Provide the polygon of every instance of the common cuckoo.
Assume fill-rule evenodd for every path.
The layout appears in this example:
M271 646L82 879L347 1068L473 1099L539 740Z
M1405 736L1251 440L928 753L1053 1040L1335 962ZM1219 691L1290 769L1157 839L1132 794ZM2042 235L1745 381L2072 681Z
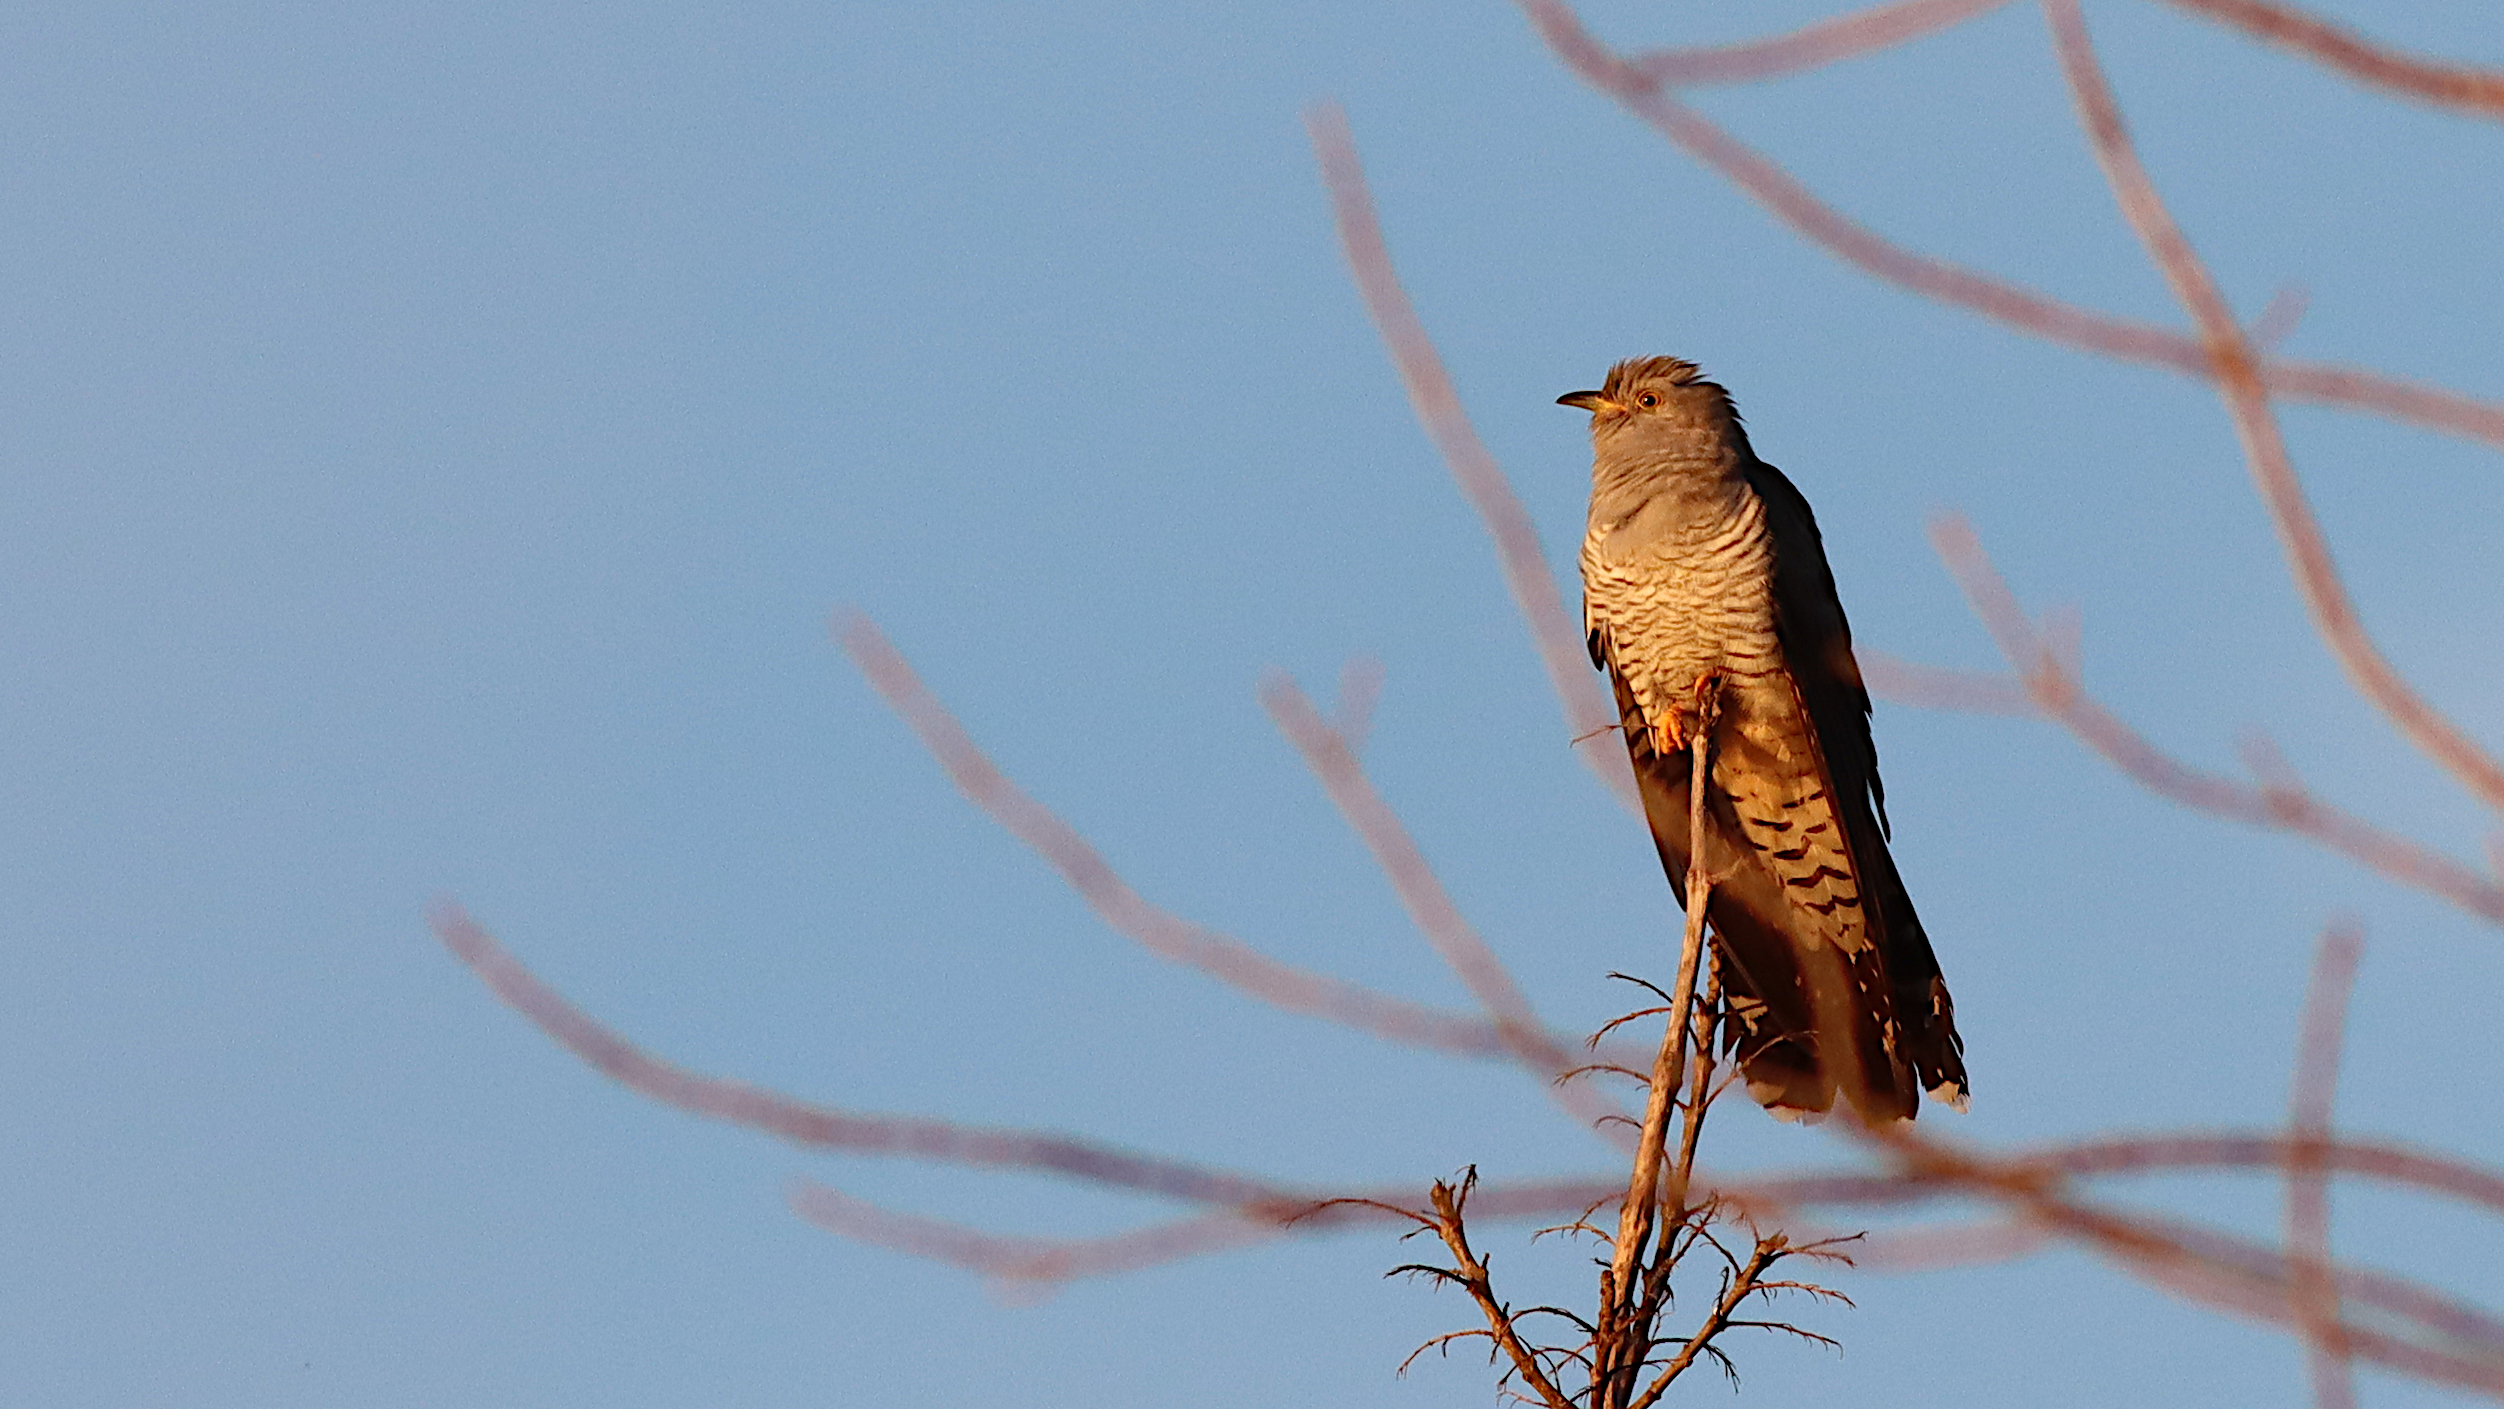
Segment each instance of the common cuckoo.
M1963 1110L1968 1088L1949 990L1891 856L1866 691L1851 649L1849 629L1809 504L1785 476L1756 457L1728 393L1685 361L1656 356L1617 364L1601 388L1558 398L1592 414L1593 486L1582 564L1589 650L1610 678L1655 845L1683 905L1690 846L1690 738L1708 687L1718 707L1710 741L1705 859L1714 880L1707 907L1732 1022L1725 1031L1753 1096L1780 1117L1828 1111L1841 1088L1869 1118L1912 1118L1922 1092Z

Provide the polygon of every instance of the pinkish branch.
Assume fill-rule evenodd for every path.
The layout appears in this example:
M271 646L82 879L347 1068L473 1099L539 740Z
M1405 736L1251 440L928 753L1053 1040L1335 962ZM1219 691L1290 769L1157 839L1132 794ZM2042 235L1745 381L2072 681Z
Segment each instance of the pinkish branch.
M1414 924L1444 962L1470 990L1523 1067L1546 1078L1552 1095L1578 1122L1611 1138L1623 1138L1620 1108L1572 1076L1581 1064L1568 1048L1554 1039L1500 958L1462 915L1395 813L1373 787L1346 740L1322 716L1289 676L1274 674L1263 681L1260 698L1273 721L1292 744L1394 888Z
M2214 375L2201 341L2156 325L2123 319L2058 300L2037 290L1899 246L1836 210L1783 169L1668 94L1660 82L1591 36L1563 0L1517 0L1551 48L1574 72L1721 176L1804 238L1873 277L2039 337L2124 361L2159 366L2204 379ZM2270 360L2258 371L2275 395L2357 409L2504 446L2504 407L2447 390L2336 365Z
M2362 83L2477 116L2504 117L2504 71L2419 58L2372 42L2359 34L2295 7L2258 0L2165 0L2177 8L2220 22L2266 43L2294 51Z
M2009 589L1967 522L1947 515L1932 522L1931 541L2018 678L2015 684L2032 705L2140 785L2181 804L2249 824L2303 835L2405 885L2427 891L2493 923L2504 923L2504 886L2482 871L2379 828L2316 798L2289 774L2280 773L2258 786L2191 766L2167 754L2087 694L2075 671L2050 648ZM1922 694L1909 702L2004 712L2010 681L1915 667ZM1883 667L1867 673L1874 689L1884 690L1900 677ZM1967 697L1961 693L1969 681L1987 687Z
M2352 925L2333 924L2321 936L2301 1021L2290 1101L2290 1133L2299 1155L2288 1164L2284 1223L2291 1268L2292 1301L2309 1338L2309 1367L2318 1409L2353 1409L2355 1398L2350 1352L2338 1292L2331 1270L2329 1180L2317 1152L2330 1138L2337 1077L2349 1003L2361 949L2361 936Z
M1306 124L1331 200L1339 239L1355 282L1409 396L1414 412L1489 532L1505 582L1565 716L1568 737L1583 761L1629 809L1641 810L1630 765L1613 732L1618 718L1588 664L1580 629L1564 604L1530 516L1499 465L1476 434L1438 353L1403 289L1389 255L1344 115L1335 106L1322 103L1306 110Z
M497 996L583 1062L638 1094L665 1106L766 1133L802 1146L870 1155L919 1159L973 1167L1021 1169L1058 1174L1089 1183L1240 1209L1295 1210L1311 1200L1284 1187L1205 1167L1135 1153L1053 1132L968 1126L924 1117L863 1113L808 1103L748 1084L699 1074L656 1058L583 1012L533 974L457 905L440 901L429 915L434 932Z
M2256 353L2207 270L2147 177L2074 0L2044 0L2044 12L2080 118L2121 211L2181 304L2198 326L2215 385L2226 402L2258 489L2281 541L2292 576L2318 633L2361 694L2419 750L2489 806L2504 810L2504 767L2425 700L2385 658L2360 621L2287 452Z
M1900 0L1817 22L1785 34L1730 45L1650 51L1632 56L1628 61L1657 82L1672 86L1754 82L1793 74L1864 56L1947 29L2005 6L2010 0Z
M1422 1005L1277 962L1244 943L1178 917L1141 897L1074 828L1007 779L871 621L856 612L837 616L834 633L875 690L906 723L967 798L1053 868L1108 925L1160 956L1195 968L1274 1006L1324 1019L1398 1043L1476 1058L1510 1060L1515 1042L1494 1024L1463 1014Z

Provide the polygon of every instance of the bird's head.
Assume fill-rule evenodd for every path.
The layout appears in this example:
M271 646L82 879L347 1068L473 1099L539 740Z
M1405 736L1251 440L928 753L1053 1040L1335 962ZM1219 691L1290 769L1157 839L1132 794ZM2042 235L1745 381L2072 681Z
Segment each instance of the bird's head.
M1645 460L1647 451L1692 453L1693 447L1718 443L1745 444L1738 417L1724 387L1703 379L1697 365L1673 357L1659 356L1625 360L1611 368L1601 389L1572 392L1558 398L1558 403L1591 412L1593 443L1605 453Z

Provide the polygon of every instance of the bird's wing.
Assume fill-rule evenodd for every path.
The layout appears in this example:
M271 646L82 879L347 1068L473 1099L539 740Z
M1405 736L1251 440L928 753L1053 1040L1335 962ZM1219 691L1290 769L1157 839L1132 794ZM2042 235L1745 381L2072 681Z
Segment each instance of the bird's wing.
M1962 1109L1968 1088L1950 998L1929 941L1889 853L1883 791L1870 724L1871 703L1852 652L1850 631L1813 514L1804 496L1778 470L1759 461L1751 465L1750 480L1764 504L1775 553L1774 601L1784 660L1822 760L1826 797L1849 853L1861 920L1883 962L1895 1057L1910 1065L1922 1088Z
M1919 1098L1910 1073L1895 1053L1892 994L1883 960L1862 919L1854 864L1807 718L1788 679L1779 673L1729 683L1715 740L1703 860L1714 881L1709 906L1732 1021L1726 1032L1753 1097L1780 1116L1830 1109L1838 1086L1851 1081L1845 1052L1857 1057L1859 1104L1871 1117L1908 1117ZM1686 749L1665 755L1625 675L1612 669L1627 738L1656 847L1681 902L1689 860L1691 758ZM1825 1040L1837 1028L1851 1035L1843 1044Z

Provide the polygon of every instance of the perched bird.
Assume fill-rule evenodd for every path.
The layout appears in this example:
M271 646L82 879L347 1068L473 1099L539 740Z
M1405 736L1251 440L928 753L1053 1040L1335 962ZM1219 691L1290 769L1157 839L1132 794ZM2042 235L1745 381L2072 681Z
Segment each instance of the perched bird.
M1913 1118L1922 1090L1962 1111L1969 1093L1950 995L1891 855L1866 694L1818 529L1806 499L1778 470L1756 458L1728 393L1685 361L1658 356L1618 363L1599 390L1568 393L1558 402L1590 412L1595 466L1582 564L1589 650L1610 678L1656 848L1683 906L1690 847L1690 738L1708 687L1718 708L1709 743L1705 857L1714 881L1707 906L1731 1018L1724 1032L1755 1100L1785 1119L1830 1110L1840 1088L1869 1119Z

